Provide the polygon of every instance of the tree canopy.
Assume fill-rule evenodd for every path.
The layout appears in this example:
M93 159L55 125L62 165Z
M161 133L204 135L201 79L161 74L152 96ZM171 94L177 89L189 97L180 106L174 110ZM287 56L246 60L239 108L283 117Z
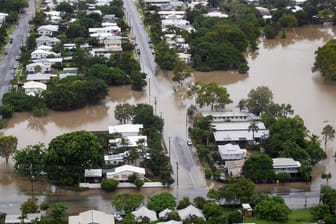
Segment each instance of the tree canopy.
M242 169L242 172L245 177L250 179L253 181L270 181L274 179L275 175L273 167L273 162L271 157L270 157L266 154L256 154L258 155L253 155L251 156L246 160Z
M17 143L18 141L16 137L14 136L0 136L0 156L4 157L6 161L6 164L8 164L9 157L16 151Z
M148 204L148 208L154 210L159 213L160 212L167 208L174 210L176 206L176 201L175 197L172 194L165 192L158 194L151 197L150 198Z
M68 133L58 136L51 140L45 157L46 161L46 169L49 178L56 181L61 184L68 185L73 185L78 183L83 178L85 169L100 167L102 165L103 157L101 147L98 140L96 136L90 132L84 131L76 131L74 132Z
M336 40L331 40L326 43L326 44L319 48L318 49L315 53L316 55L314 64L313 68L313 72L319 70L326 81L327 80L336 80L336 59L335 61L336 55Z
M122 194L119 194L112 198L112 204L114 208L118 211L122 211L126 213L130 213L130 212L135 210L136 209L143 203L144 197L142 194L134 193L126 193Z

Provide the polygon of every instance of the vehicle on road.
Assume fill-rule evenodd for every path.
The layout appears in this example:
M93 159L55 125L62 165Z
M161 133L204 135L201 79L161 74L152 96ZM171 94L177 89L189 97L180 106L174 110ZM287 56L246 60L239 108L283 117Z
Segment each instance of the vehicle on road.
M187 144L188 146L192 146L192 141L189 139L187 139Z
M16 60L20 60L20 56L16 56L15 58Z

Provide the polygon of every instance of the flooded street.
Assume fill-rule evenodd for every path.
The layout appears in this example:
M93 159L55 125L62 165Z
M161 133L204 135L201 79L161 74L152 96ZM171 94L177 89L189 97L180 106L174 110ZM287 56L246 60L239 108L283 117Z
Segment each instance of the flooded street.
M336 84L324 82L319 74L310 72L314 61L314 53L316 49L335 36L336 28L329 26L307 26L287 33L287 38L260 42L258 53L247 55L250 68L249 75L244 75L233 72L224 72L194 73L195 79L199 81L216 82L226 87L234 103L227 108L233 109L241 98L246 98L248 93L251 89L261 85L269 86L273 93L275 102L291 104L296 114L301 116L310 132L320 136L322 129L327 123L322 121L327 121L336 128ZM101 104L70 112L50 112L46 118L34 118L28 113L16 113L9 122L7 128L0 131L3 135L15 135L18 139L18 149L40 142L48 144L51 139L64 133L77 130L87 130L91 131L106 130L109 125L118 124L114 117L114 107L120 103L151 103L156 109L156 114L163 117L165 121L164 137L167 142L169 136L179 136L186 139L185 112L187 107L193 101L174 94L168 73L161 73L156 80L151 80L150 98L148 92L132 92L129 87L114 87L109 89L109 97ZM63 189L56 189L45 181L39 180L34 183L34 189L45 194L40 200L46 199L48 201L66 200L69 205L69 214L87 209L94 208L106 211L111 211L111 198L115 193L105 193L99 190L93 190L81 192L74 192ZM11 213L18 213L16 205L29 197L25 192L30 192L31 188L30 180L16 176L12 171L12 163L7 167L1 158L0 163L0 211ZM321 184L326 182L319 177L322 171L332 172L333 177L329 182L331 186L336 187L335 161L332 156L335 150L335 142L330 142L327 147L328 159L315 167L313 171L313 180L311 184L299 183L258 185L258 190L269 192L291 192L301 190L318 190ZM182 182L185 178L180 176L181 186L178 193L189 192L188 183ZM193 178L195 185L208 186L212 183L206 183L201 179ZM163 189L142 189L141 192L150 195ZM118 192L124 192L130 190L118 190ZM172 155L176 158L180 155ZM157 102L154 106L155 98ZM176 188L173 193L177 193ZM195 190L196 195L199 190Z

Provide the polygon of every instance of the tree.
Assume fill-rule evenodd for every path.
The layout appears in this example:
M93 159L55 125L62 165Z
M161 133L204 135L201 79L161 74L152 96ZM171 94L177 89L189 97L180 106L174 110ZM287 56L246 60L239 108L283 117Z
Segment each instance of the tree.
M112 198L112 204L114 208L118 211L123 211L126 213L130 213L130 212L135 210L136 209L143 203L144 197L142 194L134 193L127 193L123 194L119 194Z
M130 120L131 120L134 115L135 106L131 105L127 103L123 103L125 104L119 104L115 107L114 114L115 118L121 123L126 123Z
M284 14L279 18L278 23L279 23L281 27L286 27L291 28L296 27L298 23L296 17L294 15L290 14Z
M330 40L330 41L326 43L326 44L316 50L315 54L316 54L314 65L312 69L314 71L320 71L325 80L335 80L336 78L336 65L333 59L334 58L336 57L336 40Z
M218 200L221 199L225 199L225 203L231 204L232 202L233 204L240 203L249 203L252 199L256 193L255 186L255 184L250 180L246 178L243 177L237 180L231 179L228 184L218 189L218 192L214 195Z
M73 185L78 183L83 176L84 170L97 167L100 167L103 161L103 157L101 147L97 137L93 133L85 131L74 131L76 132L67 133L56 137L49 142L49 147L46 154L46 170L50 179L55 180L60 184L69 185Z
M253 123L252 121L248 127L248 132L252 131L253 139L254 141L255 138L254 133L257 132L258 132L259 128L256 122L254 120Z
M8 164L9 157L16 151L17 143L18 140L17 139L15 136L0 136L0 156L4 157L6 161L6 164Z
M328 205L324 204L321 204L317 205L311 209L311 213L315 220L319 220L324 219L329 213L330 215L330 209Z
M274 179L275 175L273 167L273 162L271 158L266 154L257 154L249 157L245 162L242 168L242 172L245 177L250 179L253 181L266 181L264 182L270 181Z
M186 64L183 60L179 59L176 59L173 70L174 76L172 79L174 81L178 83L179 84L181 84L186 78L190 77L192 72L192 68Z
M106 191L114 191L117 187L119 183L119 181L112 179L105 179L101 181L101 188Z
M13 114L14 110L14 107L11 105L7 104L0 107L0 114L1 114L3 118L11 118Z
M139 178L136 178L134 182L134 184L138 189L144 185L144 180Z
M241 112L243 110L247 107L246 106L247 103L245 99L241 99L238 104L237 106Z
M326 179L326 185L328 185L329 178L330 180L332 178L332 174L330 172L328 173L324 172L321 174L321 177L322 179Z
M288 220L288 216L290 212L290 210L287 206L287 205L271 198L270 198L263 200L255 206L254 212L259 219L262 219L272 221L284 222Z
M203 207L206 202L206 199L204 197L198 196L194 198L193 202L197 208L201 209L201 211Z
M216 83L208 83L196 82L196 83L192 88L190 93L196 95L196 102L200 107L209 106L211 107L211 110L223 110L227 104L232 103L232 101L229 97L229 95L227 92L226 88L218 86Z
M45 201L41 203L39 207L41 211L44 211L46 216L47 213L47 209L48 210L50 206L48 202Z
M143 89L147 84L146 78L147 74L139 71L135 71L130 74L130 81L132 89L132 90L137 91L142 91Z
M176 201L175 197L171 194L166 192L163 192L150 197L148 204L148 208L154 210L158 213L159 213L165 209L168 208L172 210L174 210L176 206Z
M322 134L324 142L324 146L326 149L326 147L328 140L332 141L335 137L335 129L329 124L327 125L323 128L321 135Z
M321 198L323 203L324 204L328 205L330 209L330 211L334 212L336 208L336 189L334 189L329 186L323 185L325 186L322 186L320 194L321 194Z
M55 202L57 203L53 204L52 210L52 214L53 218L58 222L56 223L61 223L61 221L64 216L64 214L67 208L68 208L67 204L66 204L62 202Z
M21 150L17 150L14 155L15 164L14 165L15 172L21 175L25 176L29 176L33 173L34 175L38 175L45 171L45 158L46 148L43 143L33 145L29 145Z
M21 205L20 209L23 215L24 214L30 213L34 213L38 212L39 208L39 206L37 204L35 199L30 198L22 204Z
M139 104L135 109L135 114L133 118L133 123L136 124L143 124L144 128L145 129L154 128L158 131L161 132L163 128L164 123L163 119L159 117L153 113L153 107L150 105L143 104Z
M191 206L191 203L189 197L183 197L179 202L177 206L177 209L183 209L189 206L190 204Z
M264 112L265 112L267 108L272 102L273 98L273 94L271 90L268 87L264 86L260 86L255 89L253 89L249 92L248 97L246 100L246 105L249 111L250 112L254 114L259 116L260 115Z
M239 223L243 223L243 216L241 212L237 211L235 211L231 212L228 216L228 223L230 224Z

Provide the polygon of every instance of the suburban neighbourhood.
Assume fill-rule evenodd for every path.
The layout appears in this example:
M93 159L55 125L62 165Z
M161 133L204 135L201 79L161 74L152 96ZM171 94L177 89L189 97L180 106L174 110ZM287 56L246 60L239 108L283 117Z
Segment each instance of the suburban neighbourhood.
M28 190L16 192L23 200L0 195L0 223L58 223L78 224L91 223L108 224L121 223L196 224L281 223L336 223L336 187L332 184L335 164L322 166L334 159L335 121L324 119L321 133L312 132L295 104L291 106L292 96L281 102L273 89L261 83L248 90L247 95L240 94L238 100L231 95L230 83L218 81L201 81L200 73L208 77L223 70L226 75L247 79L253 64L251 57L257 57L264 40L285 40L302 27L333 27L336 22L335 2L295 1L238 1L116 0L17 0L5 0L0 3L0 49L2 77L0 81L2 99L0 109L1 118L0 155L3 162L0 173L11 173L15 178L23 180ZM51 134L47 143L39 139L32 144L21 147L22 137L5 131L15 125L11 121L21 114L26 114L26 120L41 122L59 113L68 116L63 127L75 121L77 111L85 111L85 121L79 121L82 125ZM336 66L333 59L336 54L334 40L325 39L314 52L315 62L308 67L313 72L318 73L320 82L334 88ZM113 118L93 129L84 125L99 116L96 110L87 110L108 105L106 116ZM31 133L37 130L48 136L48 130L31 125L25 131L24 139L35 138ZM312 187L316 174L320 180L317 191ZM294 209L291 203L300 199L299 206ZM10 188L10 178L1 178L0 184L7 181ZM269 185L280 191L266 191ZM324 101L320 99L306 99L302 101ZM125 98L125 88L132 98ZM293 191L283 193L289 185ZM101 201L109 201L105 208ZM174 110L182 111L178 116Z

